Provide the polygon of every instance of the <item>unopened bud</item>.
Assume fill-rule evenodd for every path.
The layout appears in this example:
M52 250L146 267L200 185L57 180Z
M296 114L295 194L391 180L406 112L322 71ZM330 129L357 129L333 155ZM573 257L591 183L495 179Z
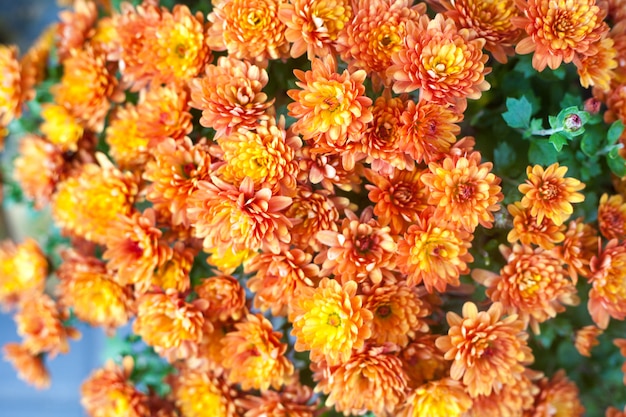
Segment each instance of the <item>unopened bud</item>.
M567 131L571 132L575 132L581 128L583 124L581 117L577 114L575 113L571 113L565 117L564 124L564 129Z

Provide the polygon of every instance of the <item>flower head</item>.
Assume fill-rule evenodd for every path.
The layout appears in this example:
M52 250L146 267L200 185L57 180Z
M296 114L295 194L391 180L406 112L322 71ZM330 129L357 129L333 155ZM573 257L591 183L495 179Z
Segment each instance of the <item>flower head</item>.
M591 261L590 267L591 271L590 280L592 287L589 293L588 309L591 316L596 325L601 329L606 329L611 317L618 320L624 320L626 317L626 273L626 246L620 244L614 239L609 242L599 256L594 256Z
M527 345L528 334L523 331L525 324L514 314L502 319L504 309L501 303L495 303L485 312L478 312L476 305L471 302L466 302L463 307L463 317L453 312L447 312L447 320L450 327L448 335L439 337L436 342L438 348L445 352L445 358L453 361L449 376L456 380L462 380L470 396L487 395L494 391L498 392L503 384L513 383L517 377L526 370L524 365L531 363L534 359L530 349Z
M222 349L224 353L224 367L229 371L227 377L230 382L240 384L243 390L254 389L266 390L271 386L278 390L288 379L294 369L293 365L285 355L287 345L280 342L282 334L273 330L272 325L269 320L259 314L255 315L249 314L244 321L235 324L235 330L226 334L222 341Z
M530 208L523 208L520 202L516 202L507 206L508 211L513 217L513 227L507 236L508 243L513 243L518 240L524 245L536 244L542 248L548 250L552 249L555 245L561 242L565 239L564 230L565 232L565 225L556 225L551 218L544 217L542 221L538 223L536 217L530 214Z
M520 417L524 416L533 409L535 397L539 393L539 388L535 385L534 381L542 376L542 373L526 369L524 373L515 378L513 382L503 385L499 392L494 391L489 395L480 395L474 398L472 406L469 412L469 417L500 416Z
M529 1L516 0L516 4L524 16L512 17L511 20L514 25L525 30L527 36L518 43L515 50L517 54L527 54L534 51L532 63L534 68L539 71L543 71L546 66L556 70L562 62L571 63L576 54L586 55L594 52L592 45L608 33L608 25L603 21L607 11L595 2L597 0L568 1L528 0Z
M609 240L611 239L626 240L626 204L620 194L613 195L609 198L608 194L603 194L600 200L598 210L598 216L599 230L603 237Z
M597 87L600 91L609 91L611 80L617 77L614 71L618 67L617 52L615 48L613 39L608 37L598 42L591 47L596 51L591 51L579 58L575 57L574 62L578 70L581 85L586 88L593 86Z
M400 414L400 417L419 417L423 416L438 417L462 417L467 410L469 410L472 404L472 400L460 383L450 378L444 378L439 380L428 382L410 392L406 401L406 405Z
M186 417L201 417L209 415L219 417L234 417L238 416L235 405L234 400L236 393L223 379L216 376L212 373L203 370L184 368L179 374L175 376L173 387L173 396L178 407L181 411L182 415Z
M78 145L78 141L83 137L83 128L74 117L69 112L65 107L55 104L50 104L46 103L42 105L41 116L43 119L40 129L46 139L63 151L67 151L76 152Z
M205 279L198 285L194 287L194 291L197 293L198 297L208 302L208 306L204 311L204 316L213 322L220 321L224 322L231 321L239 321L247 313L245 290L234 277L224 275L220 276L219 275Z
M0 69L3 75L2 82L0 82L0 126L7 126L15 118L21 116L22 94L20 66L17 47L11 46L0 45Z
M603 330L593 325L588 325L576 331L575 336L575 340L574 344L577 351L582 355L587 357L591 357L591 349L599 344L597 337L603 333Z
M572 203L584 202L584 195L578 192L584 188L585 184L574 178L564 178L568 168L555 163L544 170L540 165L531 166L527 167L527 179L525 184L521 184L518 188L524 196L521 201L521 207L530 209L530 214L536 217L538 226L542 222L544 217L550 218L557 226L562 224L573 212Z
M567 266L570 275L575 283L579 274L585 277L590 277L589 265L593 256L598 254L599 244L599 240L597 228L589 224L583 222L582 217L570 222L565 234L565 238L561 246L557 246L555 249L560 257Z
M97 6L95 2L82 0L75 0L72 5L72 10L64 10L59 13L59 23L56 28L57 41L56 43L59 59L62 61L71 55L72 50L81 49L90 35L92 35L98 16Z
M50 376L45 366L42 355L31 353L29 349L17 343L7 343L3 348L3 355L5 360L11 363L17 372L18 378L30 384L38 389L44 389L49 387L50 383Z
M314 417L318 401L312 401L313 390L309 387L298 382L292 382L279 392L268 390L262 391L259 396L248 395L244 398L240 398L236 400L236 404L245 410L243 417L287 416L292 417Z
M550 379L544 377L537 384L540 390L535 399L535 405L532 411L527 414L531 417L538 417L548 415L552 413L557 416L579 417L584 415L585 409L581 403L578 389L574 383L567 378L565 371L561 369L554 374Z
M303 287L299 291L290 306L289 320L293 323L292 335L296 337L295 350L300 351L310 350L311 360L316 362L324 358L330 367L347 361L353 351L363 347L365 340L371 336L371 323L374 315L363 306L362 296L356 295L357 285L353 280L341 285L336 281L324 277L317 288Z
M270 59L284 59L288 57L289 45L285 37L286 26L279 18L279 8L286 2L283 0L225 0L214 3L213 11L207 17L211 24L208 33L208 44L216 51L226 50L229 56L254 62L264 67Z
M17 245L10 241L3 241L0 245L0 304L4 304L7 307L11 307L20 301L28 299L31 295L43 292L48 271L48 263L44 254L35 240L29 238L22 243Z

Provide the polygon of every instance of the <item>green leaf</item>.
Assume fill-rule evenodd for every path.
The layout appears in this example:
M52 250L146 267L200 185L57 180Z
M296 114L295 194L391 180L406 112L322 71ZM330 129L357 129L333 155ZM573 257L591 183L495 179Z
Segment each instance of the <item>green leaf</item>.
M499 168L506 168L510 166L515 162L516 158L516 153L514 148L506 142L499 142L494 151L494 161L495 165Z
M617 142L624 130L624 125L621 120L618 120L611 124L607 133L607 140L609 144L613 144Z
M574 95L570 93L566 93L562 100L560 101L559 105L561 108L574 107L579 108L583 105L582 98L578 95Z
M524 95L519 99L511 98L507 98L506 103L507 111L501 115L509 127L517 129L518 128L528 128L530 124L530 119L532 115L532 105Z
M549 137L548 141L553 145L557 152L560 152L565 144L568 142L569 138L562 132L558 132L553 134Z
M626 176L626 161L619 155L615 158L611 158L609 153L606 159L608 165L612 172L617 176L621 178Z
M591 157L596 155L601 148L603 138L601 133L594 129L590 129L585 132L581 139L580 148L584 154Z
M557 161L558 153L554 146L549 141L542 139L532 139L529 149L528 157L531 164L549 165Z

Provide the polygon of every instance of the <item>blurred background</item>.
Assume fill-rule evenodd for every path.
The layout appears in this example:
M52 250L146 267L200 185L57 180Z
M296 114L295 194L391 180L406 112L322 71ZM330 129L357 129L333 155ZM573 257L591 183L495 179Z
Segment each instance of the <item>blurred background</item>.
M79 328L83 335L82 339L70 342L70 352L66 355L61 355L48 362L51 379L51 388L40 391L19 380L12 366L7 362L0 360L0 417L77 417L85 415L80 404L80 386L83 380L97 367L103 363L103 353L105 346L105 337L101 330L84 326ZM22 53L26 51L42 30L49 24L57 20L59 10L55 0L0 0L0 43L17 45ZM45 213L37 213L27 206L13 203L3 203L4 218L0 222L0 239L12 238L19 242L27 234L41 241L41 235L47 227L48 217ZM9 342L20 342L11 314L0 312L0 347Z

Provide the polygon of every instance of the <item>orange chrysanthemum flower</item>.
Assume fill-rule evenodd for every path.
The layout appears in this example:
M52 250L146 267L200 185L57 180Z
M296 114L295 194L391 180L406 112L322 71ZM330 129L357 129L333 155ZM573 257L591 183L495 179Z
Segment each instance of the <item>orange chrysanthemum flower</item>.
M268 113L275 99L268 100L268 96L261 90L267 85L269 79L266 70L248 62L229 57L220 57L215 65L206 65L205 74L200 78L193 78L189 83L191 94L190 106L203 111L199 123L203 126L215 129L217 137L228 135L238 127L249 128L254 128L259 120L266 120L270 117Z
M289 219L293 219L294 226L290 229L291 237L291 244L303 250L311 249L315 251L320 251L322 247L320 243L315 239L316 234L322 230L330 230L335 231L338 229L337 224L339 217L339 210L342 210L349 205L349 201L344 197L333 196L326 190L313 190L308 185L299 184L290 207L284 213Z
M57 290L59 297L58 303L67 310L71 309L77 318L93 326L102 326L110 332L128 322L132 314L132 306L134 299L131 288L120 285L115 279L113 275L107 272L105 263L95 258L82 256L73 251L63 254L63 264L55 271L60 281Z
M123 169L130 169L144 166L150 155L148 151L150 139L145 133L140 131L138 127L139 121L144 115L140 113L135 105L128 103L122 107L118 107L114 111L105 130L105 141L109 147L108 154L117 165Z
M593 256L598 254L599 244L599 238L597 232L597 228L589 224L583 222L582 218L570 222L565 234L565 238L561 246L557 246L555 249L565 264L567 264L569 274L573 279L575 284L579 274L586 278L590 276L589 266L590 262Z
M130 417L141 417L149 414L146 394L140 392L130 380L130 376L134 366L133 359L128 356L123 359L121 366L110 360L101 368L95 370L81 386L81 403L88 415L92 417L113 417L119 415L124 415Z
M507 56L515 55L513 47L521 35L521 31L512 24L511 18L519 15L520 13L513 0L508 0L495 3L486 3L476 0L436 0L446 10L445 15L455 21L458 27L463 28L473 29L478 37L486 40L484 48L491 53L496 60L501 63L507 63Z
M304 146L298 153L298 158L300 161L300 171L299 182L303 184L309 182L311 186L318 184L325 190L332 194L337 190L360 192L361 176L364 168L362 162L354 160L350 152L342 154L333 152L322 154L317 152L316 148L309 146ZM348 164L354 164L354 166L348 166Z
M301 287L290 306L289 319L293 324L292 335L296 337L295 350L300 352L310 350L310 359L315 362L324 358L330 367L347 361L352 354L353 350L357 350L364 346L365 340L371 336L371 324L374 314L363 306L363 297L356 294L357 282L349 281L342 286L336 281L324 277L317 288Z
M574 63L577 67L581 85L586 88L593 86L602 91L609 91L611 80L617 76L613 70L618 67L617 52L615 48L613 39L608 37L598 42L591 47L594 51L590 51L581 57L575 56Z
M111 163L104 158L100 158L101 166L94 164L84 164L72 175L59 183L51 202L53 218L60 227L78 236L99 244L104 244L110 232L111 227L120 215L130 215L137 190L137 184L131 174L123 173L113 167Z
M413 339L418 332L428 332L428 325L424 318L430 314L430 306L421 300L416 287L408 287L403 281L396 283L391 283L387 285L374 286L365 293L364 306L373 313L371 341L381 345L387 342L393 343L401 347L407 346L409 339Z
M540 390L535 399L535 404L534 409L527 414L530 417L541 417L552 414L556 416L579 417L584 415L585 409L581 403L578 389L574 383L568 379L564 371L559 369L549 380L545 377L540 380L537 384Z
M387 1L375 0L361 0L352 19L347 22L343 30L339 32L336 48L341 55L342 60L348 63L350 70L363 69L372 77L375 84L388 84L386 70L391 64L391 55L400 49L406 32L406 22L411 21L417 21L426 11L425 3L411 5L412 1L402 0Z
M312 255L300 249L283 250L280 254L266 253L261 254L250 261L244 268L245 273L256 273L247 282L247 286L254 294L254 306L262 311L270 309L274 316L287 314L287 309L298 290L303 286L313 287L319 276L319 267L312 262Z
M288 89L287 94L295 101L287 105L289 115L298 119L291 125L294 133L302 135L304 140L313 140L313 151L319 153L339 153L350 145L360 141L360 135L373 117L369 107L372 103L371 99L365 95L365 88L363 84L367 73L361 69L351 73L347 69L341 74L337 73L337 62L331 54L321 59L314 59L311 64L311 70L305 72L298 69L294 69L294 74L297 78L296 85L302 89Z
M438 335L430 333L419 333L400 353L400 357L404 363L404 367L409 378L409 388L414 389L419 387L430 381L438 380L448 376L450 365L449 361L444 359L444 354L435 345ZM454 384L458 384L455 380Z
M261 121L252 129L241 128L227 136L220 137L217 141L224 153L222 157L226 164L219 173L223 173L223 179L237 185L247 177L252 179L256 188L265 187L270 188L274 192L290 193L295 189L298 166L298 162L295 157L295 153L302 145L301 139L285 130L285 119L281 116L277 122L274 118Z
M288 41L293 43L290 50L291 58L298 58L306 52L310 61L315 57L323 57L334 53L338 36L352 16L352 5L350 1L344 0L291 0L287 2L281 2L278 14L280 21L286 25L285 37Z
M262 391L259 396L248 395L244 398L237 399L235 403L245 411L242 417L255 417L278 416L291 417L314 417L318 401L312 401L313 390L309 387L296 382L289 384L280 392L270 390Z
M447 157L440 163L432 161L429 165L429 171L421 176L421 181L429 187L428 198L428 203L435 207L434 217L440 216L454 223L458 224L465 230L472 233L478 224L490 229L493 225L494 217L493 212L498 211L500 207L499 203L503 198L499 184L501 180L491 172L494 165L490 162L480 163L481 155L477 151L462 157Z
M68 318L59 311L55 302L48 294L39 293L31 295L28 299L21 302L19 308L14 317L17 325L17 332L23 339L23 347L28 350L31 354L48 353L49 357L54 357L59 353L67 353L69 349L69 339L76 339L81 337L80 332L71 327L66 327L62 322Z
M507 206L509 212L513 218L513 227L507 236L508 243L514 243L519 240L524 245L528 245L535 244L546 250L554 248L555 244L562 242L565 238L564 232L565 230L565 225L556 225L549 217L544 217L542 221L538 223L536 217L530 214L530 208L523 208L520 202L516 202Z
M593 325L588 325L576 331L575 335L574 344L577 351L582 355L587 357L591 357L591 349L599 344L597 337L603 333L603 330Z
M39 389L44 389L50 387L50 376L45 366L42 355L31 353L29 349L17 343L7 343L3 348L4 359L12 364L16 371L18 378Z
M563 62L568 63L573 61L576 54L585 55L594 53L592 45L603 37L608 31L608 25L603 21L606 15L606 10L594 0L585 0L578 2L538 0L516 0L517 7L523 12L524 16L512 17L511 20L514 25L525 30L528 36L518 43L515 50L519 54L527 54L534 51L532 62L534 68L538 71L543 71L547 65L551 69L557 69Z
M189 226L189 220L187 214L188 198L197 188L198 181L210 179L211 165L211 159L207 145L204 141L194 144L189 138L178 141L171 139L165 140L151 151L154 159L147 164L142 177L151 182L147 194L147 199L155 204L166 205L171 213L171 220L173 225Z
M64 10L59 13L59 23L56 29L56 44L60 62L71 56L72 50L81 49L89 36L93 34L94 27L98 17L98 12L96 3L92 1L78 0L72 2L72 10Z
M172 256L172 249L161 241L162 231L156 227L155 212L151 209L147 209L142 213L136 212L129 216L121 216L111 223L111 228L105 242L106 250L103 254L103 259L108 261L107 268L112 271L116 271L116 278L121 285L135 284L135 291L142 292L148 290L151 284L153 273L157 266L162 265Z
M35 87L41 83L47 77L48 61L51 49L53 48L57 25L54 23L44 30L21 58L20 62L21 70L21 93L24 101L32 100L36 95Z
M573 211L572 203L578 203L584 201L584 195L578 192L584 188L585 184L574 178L564 177L568 167L554 163L544 170L540 165L527 166L527 174L528 178L525 184L521 184L518 188L524 196L521 201L521 207L530 209L530 214L536 217L538 226L542 222L544 217L550 218L556 225L560 225L569 218Z
M206 251L209 255L207 258L207 263L215 267L224 274L232 274L236 269L242 265L245 266L248 261L254 258L257 252L249 249L244 249L236 251L226 249L220 252L217 247Z
M394 346L390 344L382 346L368 346L352 355L347 361L335 367L327 367L324 362L315 365L313 378L317 381L316 391L328 394L325 404L346 415L362 415L369 411L377 415L394 415L395 410L401 405L405 398L407 386L407 378L400 359L396 355Z
M393 81L393 91L397 93L408 92L420 89L420 99L440 103L455 103L458 99L462 103L466 98L477 99L491 87L484 77L490 72L490 68L484 67L489 57L481 52L485 44L485 39L475 37L475 33L467 29L458 29L453 21L438 13L432 21L427 15L421 17L418 23L408 22L403 47L392 55L392 64L387 71L389 76Z
M507 263L500 271L500 275L484 270L477 269L471 272L473 278L487 287L487 295L492 301L501 302L507 313L516 313L526 326L530 325L535 334L540 333L539 324L555 316L559 313L565 311L564 305L577 305L579 301L575 286L569 278L561 260L555 252L515 244L512 249L502 244L499 249Z
M449 378L444 378L439 380L429 382L412 391L407 398L406 405L398 417L419 417L423 416L436 417L463 417L472 405L472 400L466 392L464 388L459 382Z
M284 59L288 57L289 45L285 37L286 26L279 18L279 7L286 2L282 0L227 0L214 2L213 11L206 17L211 23L208 33L208 43L213 50L220 51L226 50L229 56L239 59L255 62L261 66L266 68L268 60Z
M400 149L408 154L418 163L423 162L427 164L433 161L441 159L442 155L447 155L451 147L456 141L456 137L460 132L460 127L457 123L461 122L463 115L454 111L449 107L425 100L416 103L412 101L406 102L406 107L400 119L401 123L398 134L400 139L399 144Z
M48 271L48 261L35 240L28 238L23 243L16 245L10 241L4 241L0 243L0 303L5 307L10 308L22 300L27 300L31 295L43 292Z
M411 287L423 282L428 292L433 292L433 288L443 293L448 285L456 286L460 285L460 275L469 272L467 264L472 262L473 258L469 251L472 237L468 232L458 228L440 218L425 216L409 227L403 238L399 240L396 263L402 273L407 274L407 281Z
M605 417L625 417L626 415L626 406L625 406L623 411L621 411L614 407L608 407L605 413Z
M522 417L534 407L535 396L539 393L539 388L535 385L533 381L541 377L541 373L527 369L525 372L518 377L513 382L503 385L499 392L493 392L489 395L480 395L474 398L472 407L469 411L469 417L501 416L516 417Z
M20 65L18 58L18 51L16 46L10 46L0 45L0 70L3 75L0 85L0 126L7 126L15 118L21 116L22 95Z
M154 146L170 138L180 141L187 135L191 133L193 128L189 102L189 93L185 87L173 84L171 85L153 85L144 94L140 94L140 99L136 108L141 117L137 121L137 128L140 133L148 138L150 146Z
M64 152L69 151L76 152L78 145L78 141L83 137L83 128L69 111L64 107L56 104L46 103L42 105L41 116L43 119L40 129L45 138Z
M609 242L599 256L593 256L590 266L591 270L590 282L592 287L589 293L588 309L591 316L596 325L601 329L606 329L611 317L618 320L624 320L626 316L626 246L614 239Z
M265 188L255 191L253 182L249 177L243 180L238 188L215 177L211 177L212 181L198 181L197 188L188 201L188 216L194 228L195 235L203 240L204 248L210 250L217 248L219 253L229 250L239 251L243 249L256 250L265 248L274 253L280 253L280 243L288 243L290 239L289 230L291 223L281 211L291 204L291 198L284 196L273 195L269 188Z
M176 348L186 343L197 343L201 341L204 324L204 318L202 312L205 302L199 301L192 303L187 303L184 298L174 290L169 290L165 293L146 293L137 298L137 318L133 325L133 331L143 339L145 343L156 348L165 349Z
M180 292L184 292L188 290L191 284L190 279L190 273L194 262L194 258L197 253L196 249L186 246L184 242L178 240L173 247L170 256L161 262L153 273L152 278L152 284L165 290L172 288Z
M204 313L205 317L213 322L220 321L225 322L230 320L235 321L239 321L247 312L245 290L233 276L215 276L205 279L198 285L194 287L194 291L197 293L198 297L208 302L208 306Z
M397 244L391 236L389 227L381 227L373 217L373 211L369 208L362 212L360 218L349 210L345 210L345 217L339 227L339 231L325 230L318 232L315 238L326 247L315 258L315 262L322 266L320 276L328 276L332 274L342 283L353 280L360 283L369 278L375 284L380 283L387 272L395 269L395 255Z
M502 319L504 308L501 303L493 303L487 312L478 312L476 305L471 302L466 302L463 307L463 313L462 317L453 312L448 312L446 317L450 328L447 336L440 336L436 342L438 348L445 352L445 358L453 361L450 371L450 376L456 380L462 380L470 396L489 395L494 391L498 392L503 384L513 383L525 370L525 365L531 363L534 359L530 349L527 345L528 334L523 331L525 323L514 314Z
M102 131L107 113L110 108L110 100L119 98L117 91L117 80L106 62L106 58L102 53L89 48L75 50L70 57L63 61L63 75L59 84L53 85L52 90L56 103L66 108L68 112L88 128L96 132Z
M620 194L613 195L609 198L608 194L604 193L602 196L599 203L598 212L598 224L600 232L604 238L609 240L613 239L624 240L626 239L626 204Z
M244 321L235 324L235 330L226 334L222 341L222 350L225 358L223 365L228 371L227 378L230 383L239 384L243 390L255 389L266 390L271 386L277 390L287 382L294 370L293 364L285 356L287 345L280 342L282 336L281 332L274 331L271 322L259 314L255 315L249 314Z
M368 197L371 202L375 204L373 211L382 226L390 226L390 232L395 235L405 232L408 226L417 220L420 212L426 208L427 195L426 188L420 179L423 172L419 170L408 171L404 170L394 170L389 176L381 175L369 169L365 171L365 176L373 184L364 186L369 190Z
M210 372L194 369L184 368L179 374L174 377L173 390L173 396L177 405L183 417L202 417L206 416L227 417L236 417L239 415L236 410L234 400L236 393L222 378L218 378Z

